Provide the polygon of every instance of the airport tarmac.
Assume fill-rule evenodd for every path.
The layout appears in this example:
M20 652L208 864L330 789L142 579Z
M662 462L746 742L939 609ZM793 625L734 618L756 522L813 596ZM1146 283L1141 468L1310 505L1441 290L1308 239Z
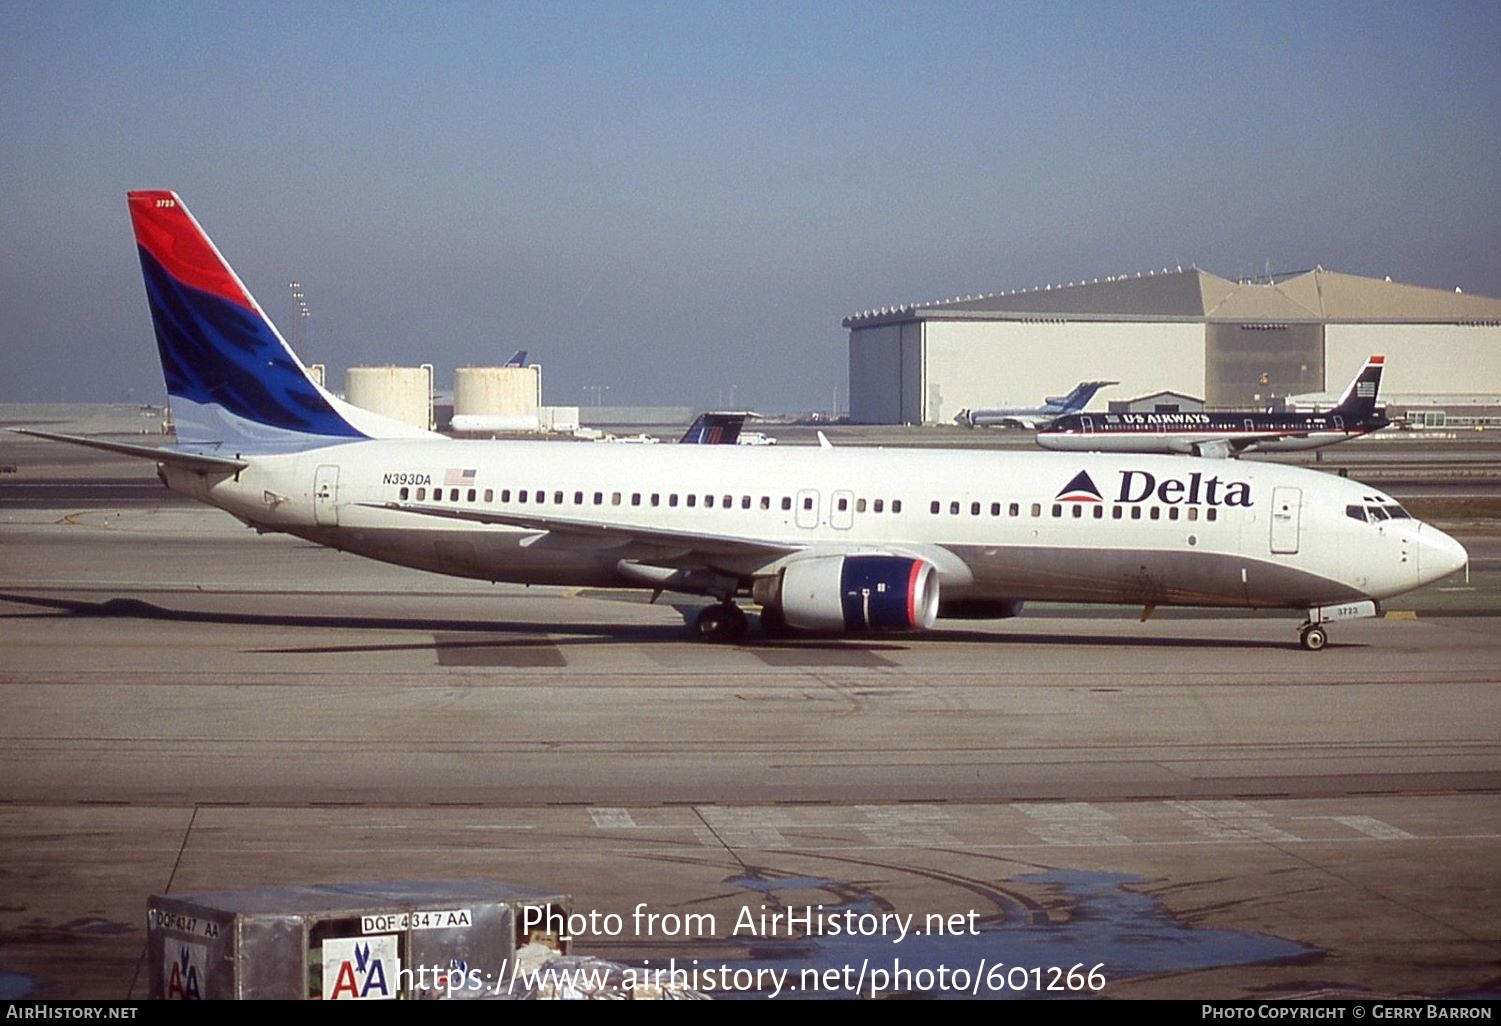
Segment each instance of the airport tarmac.
M708 646L690 639L685 609L620 592L493 586L384 566L282 537L259 537L221 512L88 481L149 488L149 467L58 447L66 472L23 473L0 497L0 800L0 996L144 997L147 895L345 880L488 878L570 892L577 911L620 914L623 931L579 935L574 950L629 962L837 969L844 966L1101 968L1104 997L1259 998L1315 993L1496 996L1501 975L1501 544L1488 524L1468 526L1473 573L1393 604L1391 618L1335 624L1325 652L1298 649L1295 616L1163 611L1144 624L1129 611L1042 606L1011 622L948 624L925 636ZM765 937L732 928L760 906L973 916L973 927L949 936ZM650 913L713 913L716 927L704 936L636 928L632 913L643 903ZM79 490L60 495L31 490L70 476Z

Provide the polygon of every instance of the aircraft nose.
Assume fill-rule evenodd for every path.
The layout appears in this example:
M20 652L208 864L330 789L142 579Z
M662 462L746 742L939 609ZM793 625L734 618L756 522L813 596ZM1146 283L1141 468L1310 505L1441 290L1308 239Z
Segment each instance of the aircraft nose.
M1419 545L1418 562L1420 583L1425 584L1439 580L1461 570L1468 562L1468 553L1460 543L1445 533L1425 523L1419 533Z

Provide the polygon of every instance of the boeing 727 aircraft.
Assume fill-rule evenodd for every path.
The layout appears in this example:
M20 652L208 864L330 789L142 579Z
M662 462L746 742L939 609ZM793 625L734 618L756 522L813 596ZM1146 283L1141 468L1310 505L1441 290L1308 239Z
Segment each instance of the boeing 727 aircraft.
M957 424L968 427L993 426L1035 428L1047 425L1059 417L1081 411L1093 398L1099 389L1119 383L1115 381L1082 381L1065 396L1047 397L1042 406L1024 407L998 407L961 410L954 418Z
M1346 389L1339 403L1326 413L1226 412L1164 412L1077 414L1061 417L1037 432L1036 439L1041 447L1054 450L1153 453L1179 453L1221 458L1253 451L1295 451L1319 448L1385 428L1390 422L1384 412L1377 409L1377 398L1385 357L1372 355Z
M167 486L227 511L260 532L279 532L404 566L491 581L649 589L713 596L696 625L710 641L739 641L748 627L737 597L758 603L763 632L923 630L940 617L999 618L1016 615L1028 599L1077 602L1301 609L1303 647L1323 648L1329 620L1375 615L1378 602L1443 578L1466 564L1465 549L1370 486L1300 468L1161 457L884 449L686 445L629 448L555 442L453 440L388 420L346 404L317 385L176 195L167 191L130 192L129 205L178 440L168 449L33 431L27 433L154 460Z

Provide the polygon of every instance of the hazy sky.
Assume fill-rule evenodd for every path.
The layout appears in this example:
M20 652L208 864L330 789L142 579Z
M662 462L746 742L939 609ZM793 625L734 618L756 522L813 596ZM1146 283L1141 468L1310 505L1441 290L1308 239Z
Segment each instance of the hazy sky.
M606 402L705 406L735 403L769 411L827 408L847 382L846 315L877 306L1191 264L1227 276L1313 266L1501 296L1501 5L1490 3L708 3L78 3L0 0L0 223L4 230L0 293L6 367L0 400L154 400L163 394L123 193L132 188L175 188L290 338L289 280L305 282L313 315L305 359L327 362L335 388L352 363L434 363L444 384L456 366L499 362L520 347L544 365L545 402L588 403L586 387L609 385Z

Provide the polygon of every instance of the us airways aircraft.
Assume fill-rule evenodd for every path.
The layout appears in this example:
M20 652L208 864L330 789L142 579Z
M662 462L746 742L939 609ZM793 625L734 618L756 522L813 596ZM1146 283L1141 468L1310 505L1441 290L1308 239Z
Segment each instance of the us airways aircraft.
M958 451L684 445L630 448L576 443L455 440L399 424L343 403L314 381L174 192L142 191L128 194L136 241L178 438L168 449L29 431L33 434L154 460L167 486L227 511L260 532L280 532L403 566L493 581L636 588L713 596L696 623L706 640L738 641L748 628L737 597L758 603L763 632L923 630L940 617L1001 618L1018 614L1025 600L1164 605L1300 609L1307 612L1299 633L1305 649L1323 648L1329 620L1375 615L1378 602L1454 573L1468 558L1461 545L1366 485L1304 469L1166 457Z
M1319 448L1385 428L1390 422L1383 410L1377 410L1377 398L1385 357L1374 354L1351 381L1338 404L1326 413L1222 412L1168 412L1073 414L1059 418L1038 431L1036 439L1042 447L1055 450L1157 453L1181 453L1222 458L1252 451L1295 451Z

